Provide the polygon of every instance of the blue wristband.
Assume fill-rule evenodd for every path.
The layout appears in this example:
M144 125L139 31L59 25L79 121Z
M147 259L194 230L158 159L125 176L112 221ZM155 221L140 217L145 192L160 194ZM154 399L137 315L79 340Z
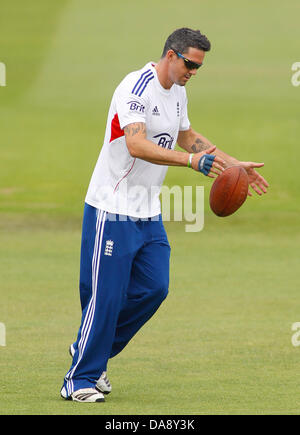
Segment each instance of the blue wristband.
M210 154L204 154L200 159L198 163L198 170L207 176L209 173L213 164L213 162L215 158L215 156Z

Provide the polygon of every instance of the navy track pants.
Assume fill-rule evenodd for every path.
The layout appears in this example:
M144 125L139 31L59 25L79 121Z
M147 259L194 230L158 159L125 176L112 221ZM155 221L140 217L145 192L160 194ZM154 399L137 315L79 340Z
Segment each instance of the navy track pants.
M170 248L160 214L154 218L140 219L107 213L85 204L83 220L80 271L80 297L82 312L82 317L77 339L74 345L75 351L71 367L64 379L64 386L69 397L73 391L83 388L94 387L102 372L106 371L108 360L119 353L142 326L151 318L167 295L169 283L169 268Z

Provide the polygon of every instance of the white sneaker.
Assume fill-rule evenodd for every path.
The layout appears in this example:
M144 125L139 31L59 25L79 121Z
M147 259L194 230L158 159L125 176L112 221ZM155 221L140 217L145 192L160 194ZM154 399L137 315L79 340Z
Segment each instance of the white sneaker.
M80 389L72 393L71 396L72 400L76 402L94 403L99 402L104 402L105 400L104 395L100 392L97 390L93 388L87 388L83 389Z
M99 392L104 394L108 394L111 392L112 388L112 387L107 376L107 372L105 370L101 375L96 384L96 387L95 387ZM75 352L75 350L73 344L71 344L69 348L69 352L72 358L74 356Z
M72 393L69 397L67 396L65 388L63 387L61 391L61 397L65 399L66 400L71 400L77 402L84 402L89 403L104 402L105 400L104 395L100 392L94 388L90 388L80 389Z
M111 385L107 376L107 372L105 371L104 371L98 380L96 384L96 389L102 393L104 394L108 394L110 393L112 389Z

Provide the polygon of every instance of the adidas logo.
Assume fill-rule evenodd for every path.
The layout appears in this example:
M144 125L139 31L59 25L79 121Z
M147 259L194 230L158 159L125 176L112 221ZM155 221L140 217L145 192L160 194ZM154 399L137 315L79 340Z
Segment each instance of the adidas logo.
M106 243L105 248L104 255L108 256L112 256L113 249L114 243L112 240L107 240Z
M156 116L160 116L159 110L157 106L155 106L152 112L152 114Z

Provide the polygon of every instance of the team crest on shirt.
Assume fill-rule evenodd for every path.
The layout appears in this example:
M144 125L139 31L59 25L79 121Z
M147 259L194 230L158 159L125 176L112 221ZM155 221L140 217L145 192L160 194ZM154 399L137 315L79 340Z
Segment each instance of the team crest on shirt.
M133 100L130 101L126 103L129 105L130 105L129 108L130 111L136 111L140 113L144 113L145 111L145 106L140 103L140 102Z

